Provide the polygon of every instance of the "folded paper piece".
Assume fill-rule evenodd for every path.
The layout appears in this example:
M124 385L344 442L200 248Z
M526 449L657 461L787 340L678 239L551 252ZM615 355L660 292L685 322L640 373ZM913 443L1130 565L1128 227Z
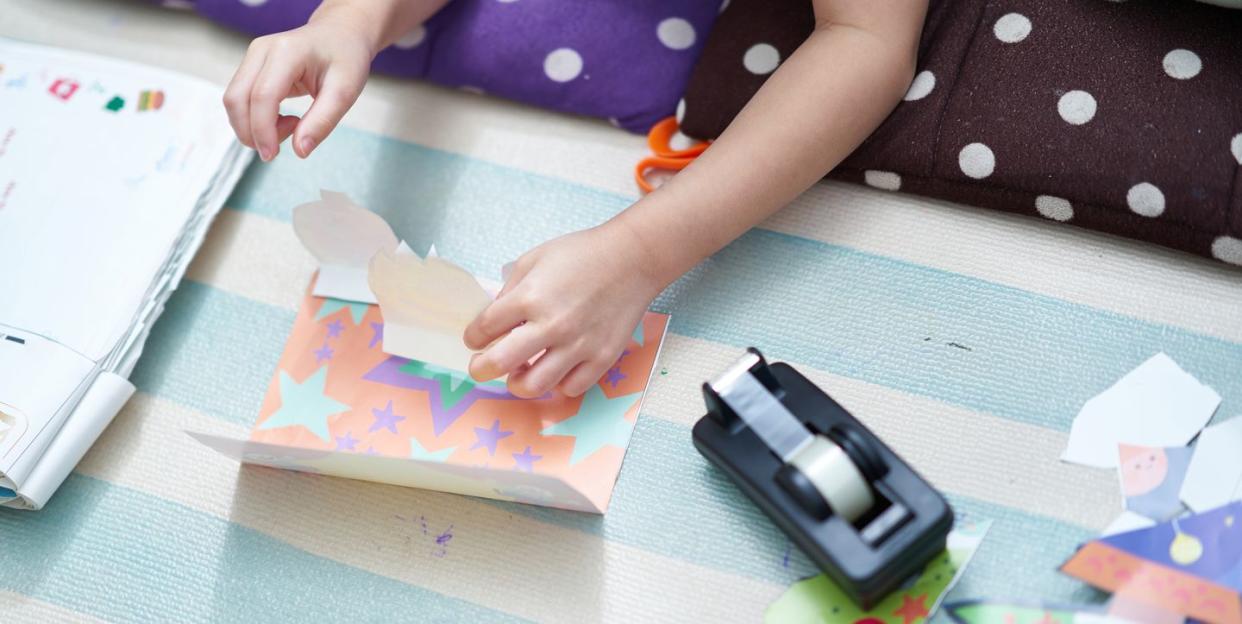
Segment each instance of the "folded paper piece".
M499 285L485 284L457 265L436 256L434 246L424 260L403 244L382 217L352 202L344 194L323 190L320 200L298 206L293 213L294 229L303 244L321 264L312 291L314 295L355 303L378 303L386 322L382 349L387 353L458 371L466 371L473 353L463 344L462 337L467 326L490 302Z
M888 596L869 611L862 610L826 576L822 574L796 582L766 610L764 620L769 624L863 622L878 624L915 624L929 620L936 611L942 599L959 579L990 528L991 520L972 522L960 520L949 535L945 552L931 561L917 577L912 578L906 586Z
M390 331L377 306L316 297L307 293L248 441L194 434L196 438L239 462L598 513L605 512L667 327L668 316L649 312L643 319L644 343L631 342L615 366L581 398L554 395L526 401L509 394L501 381L478 383L461 371L383 353L380 347Z
M1104 537L1118 534L1153 526L1158 522L1148 517L1129 510L1120 513L1101 533L1099 537Z
M1237 502L1202 513L1185 516L1147 528L1096 539L1082 546L1062 567L1062 571L1127 600L1148 605L1153 609L1172 612L1205 621L1226 624L1242 624L1242 603L1238 594L1242 591L1242 502Z
M973 599L949 602L944 605L945 612L955 624L1124 624L1129 621L1110 617L1099 606L1089 605L1064 605L1025 601L1014 601L990 599Z
M1221 400L1217 393L1180 368L1173 360L1160 352L1129 373L1107 390L1086 402L1072 424L1068 445L1062 456L1063 461L1103 468L1115 468L1117 464L1117 445L1121 443L1151 447L1168 447L1185 446L1208 423Z
M1200 435L1180 490L1180 498L1192 511L1201 512L1233 501L1242 500L1242 416L1235 416L1227 421L1204 429Z
M368 285L367 272L371 258L379 251L396 249L399 241L392 229L380 216L353 203L343 193L321 190L321 200L301 205L294 209L292 219L294 230L301 242L319 262L319 270L313 292L317 296L366 303L377 303Z
M1187 446L1162 448L1137 446L1122 444L1118 446L1119 460L1119 472L1125 509L1158 521L1169 520L1183 512L1185 508L1179 498L1179 493L1190 462L1193 449Z

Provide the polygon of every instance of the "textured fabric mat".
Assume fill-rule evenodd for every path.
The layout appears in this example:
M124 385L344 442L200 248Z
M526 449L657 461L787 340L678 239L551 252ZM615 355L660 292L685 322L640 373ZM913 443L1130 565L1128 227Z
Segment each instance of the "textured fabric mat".
M447 90L380 79L373 81L343 127L307 162L286 155L250 170L155 330L136 373L137 394L45 511L0 513L0 620L27 621L753 621L790 583L814 571L809 561L691 447L689 429L703 409L697 386L752 344L799 367L879 433L949 497L957 510L997 521L953 597L1003 596L1073 602L1099 597L1054 567L1121 510L1115 475L1057 462L1077 406L1154 352L1164 350L1225 397L1218 419L1242 413L1242 276L1205 261L1148 250L1127 241L942 203L835 184L822 184L666 291L656 306L674 314L673 327L607 516L601 517L236 465L189 439L183 429L239 434L251 424L314 264L288 226L289 210L328 186L388 215L416 248L430 246L486 274L536 242L605 219L635 199L628 166L646 150L642 140L610 127ZM227 80L245 41L191 17L127 2L0 2L0 34L103 52ZM440 553L435 538L451 528L452 537Z

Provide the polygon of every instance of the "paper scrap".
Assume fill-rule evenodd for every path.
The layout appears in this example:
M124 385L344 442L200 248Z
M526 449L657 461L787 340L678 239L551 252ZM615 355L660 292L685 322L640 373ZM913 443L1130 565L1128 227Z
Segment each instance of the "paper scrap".
M826 623L871 621L888 622L892 621L913 624L928 621L936 611L942 599L959 579L990 528L991 520L974 522L960 522L949 535L945 551L932 560L911 583L886 597L871 610L864 611L824 574L801 580L795 583L765 611L764 621L770 624L807 623Z
M1180 498L1192 511L1201 512L1237 500L1242 500L1242 416L1236 416L1228 420L1204 429L1200 435L1180 490Z
M463 268L437 257L420 258L416 255L397 254L393 251L381 250L371 259L369 274L370 288L376 295L385 324L383 342L383 352L459 371L467 371L473 352L463 343L463 334L468 324L491 303L492 299L474 277Z
M1132 511L1127 510L1120 513L1101 533L1099 537L1104 537L1150 527L1156 525L1156 521L1148 517Z
M1125 509L1157 521L1169 520L1183 512L1185 508L1178 497L1194 448L1185 446L1164 448L1138 446L1122 444L1118 446L1119 462L1119 472Z
M1159 353L1126 375L1107 390L1086 402L1073 422L1067 447L1061 457L1063 461L1101 468L1115 468L1117 464L1117 445L1121 443L1151 447L1168 447L1185 446L1208 423L1220 402L1220 396L1181 368L1164 353Z
M1083 580L1098 588L1156 608L1211 622L1242 624L1242 602L1239 595L1242 590L1242 502L1237 502L1202 513L1189 515L1150 527L1100 538L1083 545L1061 568L1062 572Z
M368 284L367 273L370 260L380 250L390 250L398 246L398 238L381 216L353 203L345 194L323 190L319 201L302 204L294 209L292 219L295 232L302 243L321 264L313 292L317 296L374 304L376 300Z

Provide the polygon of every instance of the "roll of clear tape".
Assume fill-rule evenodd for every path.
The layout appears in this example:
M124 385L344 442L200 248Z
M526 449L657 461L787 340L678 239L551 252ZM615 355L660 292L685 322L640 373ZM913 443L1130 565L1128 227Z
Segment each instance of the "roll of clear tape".
M815 435L812 440L791 457L789 462L805 476L822 496L834 513L852 523L865 514L876 502L866 478L842 448L822 435Z

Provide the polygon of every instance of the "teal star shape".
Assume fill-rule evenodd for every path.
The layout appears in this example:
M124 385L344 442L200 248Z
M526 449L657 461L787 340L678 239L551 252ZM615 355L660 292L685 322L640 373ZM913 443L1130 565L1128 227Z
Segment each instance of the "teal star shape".
M281 402L281 407L257 427L264 430L290 426L303 426L325 442L331 441L327 420L329 416L349 411L351 406L328 397L324 392L327 370L326 365L309 376L301 383L295 382L291 376L282 369L279 373L279 383Z
M353 302L329 297L324 299L323 303L316 314L315 320L320 320L329 316L342 309L348 309L354 324L359 325L362 321L369 306L365 303Z
M601 386L596 384L584 396L578 412L573 416L543 429L541 435L561 435L572 436L576 438L569 463L574 464L597 451L605 445L612 445L624 449L628 443L634 424L625 419L625 415L641 396L641 392L610 398L605 395Z
M456 447L449 447L433 452L428 450L419 443L417 439L411 437L409 440L411 448L410 457L411 459L428 461L443 462L454 452Z
M638 345L642 346L644 343L644 324L645 318L640 320L632 334L632 338Z

